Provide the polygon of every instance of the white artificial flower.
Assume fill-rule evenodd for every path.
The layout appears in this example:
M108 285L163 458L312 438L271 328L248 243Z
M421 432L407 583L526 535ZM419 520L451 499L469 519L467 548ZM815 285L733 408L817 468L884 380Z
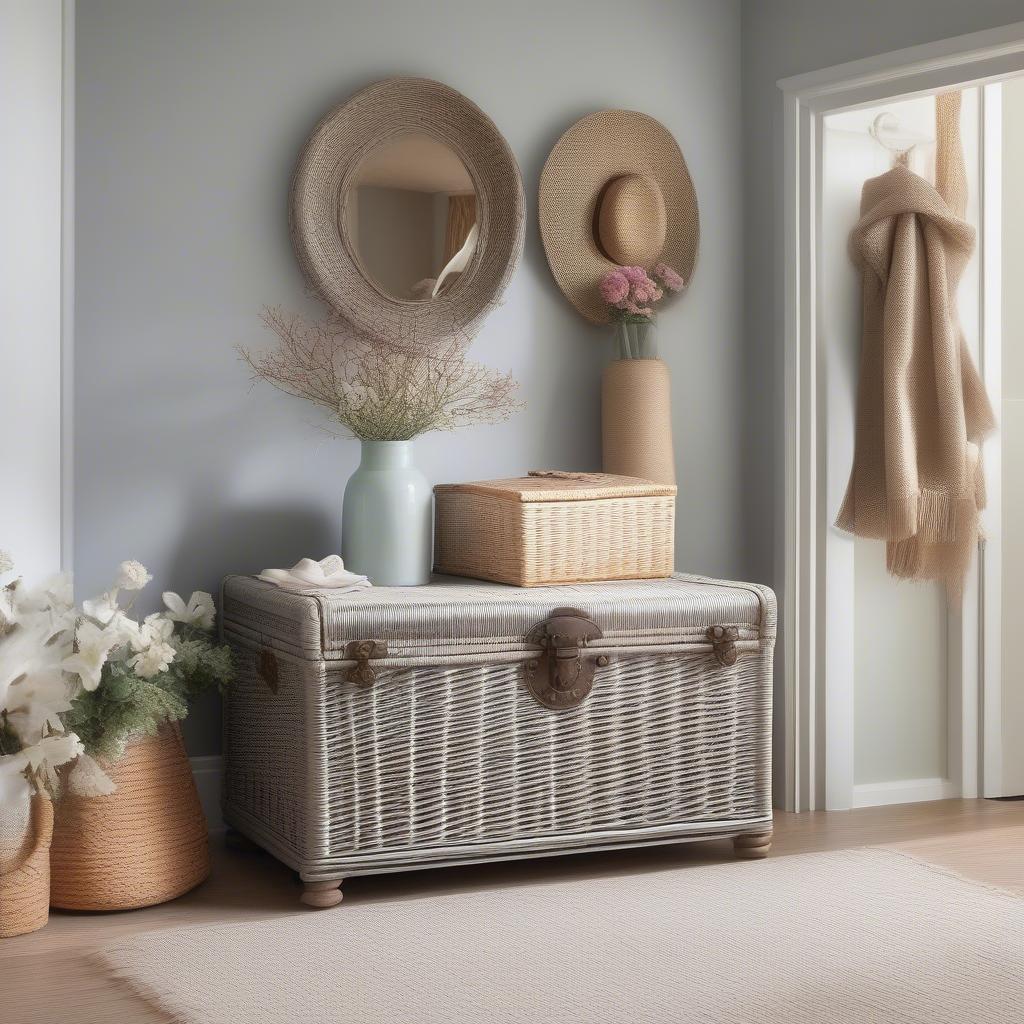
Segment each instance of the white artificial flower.
M55 661L38 665L11 684L7 692L6 702L7 720L23 745L30 745L50 733L64 731L60 715L71 709L67 684L59 662Z
M78 758L68 778L69 789L77 795L84 797L97 797L110 795L116 790L116 786L96 760L83 752Z
M140 678L149 678L167 670L174 658L175 649L168 643L158 641L151 644L131 659L130 664Z
M140 646L141 628L138 622L126 616L123 611L119 610L108 623L105 628L115 639L114 648L130 646L134 648L138 645Z
M187 605L178 594L171 592L164 592L162 596L164 602L168 609L167 617L171 620L209 630L213 628L215 617L215 607L213 599L209 593L197 591L192 593Z
M143 622L138 628L138 635L131 640L133 648L137 651L142 651L153 644L167 644L173 635L174 623L163 613L153 613L145 618Z
M62 666L66 672L79 675L84 688L89 691L94 691L99 685L103 667L110 651L115 644L116 638L112 632L101 628L84 618L78 625L75 636L76 653L64 659Z
M4 574L13 570L14 568L14 563L13 558L7 550L0 549L0 575Z
M51 578L43 587L49 601L49 607L55 611L66 611L72 609L74 605L72 576L68 573L61 573Z
M98 598L82 601L82 608L83 612L103 625L107 625L120 611L118 603L118 587L102 594Z
M144 566L136 560L127 560L120 563L119 574L115 586L129 590L139 590L146 586L152 577Z
M53 644L49 620L46 615L35 615L19 621L16 626L0 636L0 708L7 708L10 702L9 689L19 682L59 670L60 661L70 652L70 643L60 638Z
M78 736L73 733L63 735L56 735L45 737L11 756L29 768L32 774L43 779L50 790L55 790L59 784L56 772L56 768L72 760L83 753L84 749Z
M16 622L17 616L14 593L16 589L12 586L7 586L0 589L0 637L12 629Z
M16 755L0 756L0 807L7 808L12 808L30 799L32 794L32 789L24 773L25 762Z

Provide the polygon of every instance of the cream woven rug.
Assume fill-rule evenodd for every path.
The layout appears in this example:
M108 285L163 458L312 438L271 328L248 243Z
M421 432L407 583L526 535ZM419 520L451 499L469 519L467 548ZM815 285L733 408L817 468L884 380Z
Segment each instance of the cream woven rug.
M602 878L360 904L260 923L153 932L100 953L105 965L179 1021L200 1024L508 1024L527 1021L542 1024L834 1024L922 1024L1020 1022L1024 1009L1024 901L888 850L864 849Z

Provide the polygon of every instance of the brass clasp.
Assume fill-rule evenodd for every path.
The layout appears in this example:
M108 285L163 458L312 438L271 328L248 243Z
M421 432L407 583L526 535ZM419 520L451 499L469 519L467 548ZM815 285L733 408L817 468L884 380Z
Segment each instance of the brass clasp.
M559 608L529 632L527 642L543 648L541 656L526 663L527 685L534 697L544 706L555 709L571 708L580 705L592 689L596 666L609 664L610 658L603 654L594 659L585 657L583 651L591 641L604 637L600 627L579 610L572 608Z
M385 642L370 639L350 641L346 646L346 656L357 663L347 671L346 680L358 686L365 688L372 686L376 679L376 671L370 664L370 659L385 657L387 653L387 646Z

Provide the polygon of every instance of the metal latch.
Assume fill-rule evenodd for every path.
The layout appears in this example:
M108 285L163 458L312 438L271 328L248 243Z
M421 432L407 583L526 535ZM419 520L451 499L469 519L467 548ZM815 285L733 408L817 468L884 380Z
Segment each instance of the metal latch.
M711 643L713 647L713 653L720 664L725 667L730 667L736 663L738 656L738 649L735 644L739 637L739 629L735 626L714 625L707 628L705 636Z
M559 608L527 634L527 642L543 648L541 656L526 663L527 687L540 704L553 709L573 708L581 703L592 689L596 667L609 665L610 659L605 653L593 658L585 656L584 651L591 641L604 637L601 628L582 612L573 608Z
M358 686L365 688L370 686L376 681L376 671L370 664L370 659L386 657L387 653L387 646L385 642L370 639L350 641L345 648L347 658L356 662L346 673L346 680Z

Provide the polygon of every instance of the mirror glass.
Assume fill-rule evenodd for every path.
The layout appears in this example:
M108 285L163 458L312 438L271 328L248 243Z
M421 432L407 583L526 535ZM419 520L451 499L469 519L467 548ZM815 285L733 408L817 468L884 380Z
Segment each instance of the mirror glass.
M469 264L477 244L477 197L469 174L458 154L428 134L410 133L390 140L373 149L362 161L341 210L347 232L363 269L383 293L399 300L424 302L449 292Z

